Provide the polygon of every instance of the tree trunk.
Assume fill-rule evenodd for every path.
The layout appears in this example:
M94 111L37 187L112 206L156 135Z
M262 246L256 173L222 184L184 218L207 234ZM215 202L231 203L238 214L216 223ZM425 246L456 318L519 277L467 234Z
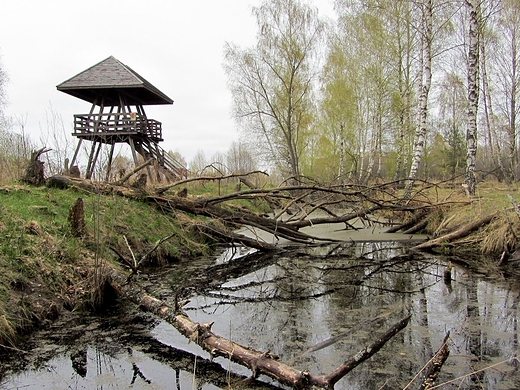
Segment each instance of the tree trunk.
M431 50L433 35L433 7L432 0L425 0L423 7L423 30L421 36L421 41L422 51L421 55L422 61L422 83L419 98L419 122L415 137L411 166L409 176L405 190L405 197L409 196L415 180L417 176L418 169L423 155L427 129L428 101L429 93L431 85L432 71L431 67L432 63L432 57Z
M247 367L252 370L252 377L256 378L261 374L266 375L289 387L301 389L316 387L330 389L342 378L353 369L379 351L390 339L407 326L410 316L399 321L377 338L374 342L362 349L356 354L327 375L314 375L306 371L301 371L279 361L277 356L269 351L262 352L241 345L217 335L211 331L212 324L202 324L194 322L184 313L180 307L171 307L166 303L151 296L134 286L122 283L115 288L124 292L126 296L145 310L154 314L171 324L183 335L200 346L214 357L223 357Z
M466 136L467 148L467 162L465 182L470 196L474 196L476 189L476 178L475 173L477 142L477 117L479 93L478 85L479 67L479 19L480 17L479 0L465 0L465 5L469 14L469 25L468 38L469 44L467 69L468 67L468 101L467 124Z
M487 73L487 68L485 44L484 42L481 43L480 52L481 56L480 59L482 75L482 91L484 107L485 121L489 142L489 146L491 155L491 159L497 163L501 172L501 176L503 176L507 184L511 182L510 177L502 161L502 148L499 140L496 134L496 128L490 90L489 92L489 83Z
M21 179L22 182L33 185L40 186L45 183L44 170L44 163L38 159L41 157L39 156L51 150L46 149L44 147L40 149L32 152L30 160L26 168L24 175Z
M428 250L440 246L444 243L450 242L457 239L462 238L468 235L474 231L485 225L489 224L497 215L497 213L490 215L485 217L466 225L455 231L432 240L430 240L414 247L413 249L420 250Z

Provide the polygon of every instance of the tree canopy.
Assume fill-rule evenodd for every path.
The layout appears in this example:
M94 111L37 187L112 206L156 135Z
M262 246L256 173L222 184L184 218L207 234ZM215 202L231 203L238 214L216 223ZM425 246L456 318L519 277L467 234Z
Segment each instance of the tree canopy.
M491 172L500 180L515 181L519 171L518 160L518 59L520 8L515 0L441 2L437 0L357 0L335 0L334 5L335 17L333 21L323 19L311 2L301 0L281 1L264 1L253 9L258 29L256 46L242 48L228 42L225 48L225 67L233 100L233 112L246 145L260 157L263 163L283 173L285 177L313 176L331 182L365 182L382 179L408 180L411 186L414 179L445 179L457 176L468 183Z
M299 178L301 171L301 160L307 151L315 114L314 90L317 71L318 50L322 41L325 24L319 19L317 10L296 0L273 0L252 9L258 24L258 39L255 47L241 48L229 43L225 49L225 66L234 100L234 115L244 130L250 142L263 158L276 166L284 175Z

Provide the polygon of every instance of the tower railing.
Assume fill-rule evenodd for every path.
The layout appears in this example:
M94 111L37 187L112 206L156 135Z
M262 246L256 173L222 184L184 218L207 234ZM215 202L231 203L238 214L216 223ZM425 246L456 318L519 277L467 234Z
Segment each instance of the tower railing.
M74 130L73 135L79 137L85 137L115 133L128 135L141 134L156 141L162 141L162 123L153 119L149 119L136 113L104 113L100 114L74 114Z

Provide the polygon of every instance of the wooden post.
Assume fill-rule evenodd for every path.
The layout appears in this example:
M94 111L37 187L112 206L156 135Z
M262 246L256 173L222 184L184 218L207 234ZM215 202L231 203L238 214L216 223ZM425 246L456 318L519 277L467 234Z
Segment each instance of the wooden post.
M83 139L84 138L80 138L78 142L78 144L71 162L70 163L70 167L74 166L82 143Z
M105 181L109 182L110 171L111 173L111 167L113 156L115 145L115 144L116 143L112 142L110 151L109 156L106 172L106 176Z
M92 164L94 153L95 153L96 141L93 141L92 144L91 151L89 155L89 159L87 165L85 176L86 179L90 179L91 176Z

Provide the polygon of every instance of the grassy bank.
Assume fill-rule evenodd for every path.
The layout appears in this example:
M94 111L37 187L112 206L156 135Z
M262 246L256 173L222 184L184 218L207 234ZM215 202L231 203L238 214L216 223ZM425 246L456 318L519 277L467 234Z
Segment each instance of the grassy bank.
M118 253L127 259L147 253L163 237L174 235L157 249L148 260L155 265L210 253L209 246L189 231L190 219L185 214L165 215L151 205L139 201L117 196L103 196L90 193L41 187L40 188L18 185L0 186L0 291L0 345L15 345L19 335L59 315L62 310L78 310L87 307L93 308L102 303L103 294L100 293L109 270L115 267L123 269ZM79 197L83 198L86 224L85 235L79 238L72 235L68 220L69 208Z
M481 254L484 261L489 261L489 265L494 265L504 250L513 251L518 247L520 234L520 217L516 212L509 196L512 196L516 203L520 202L520 193L517 186L507 186L502 183L490 181L479 184L476 196L470 199L458 185L454 189L444 185L427 187L415 199L420 204L445 203L445 206L437 207L427 215L427 225L424 232L433 238L455 231L473 222L490 215L494 215L492 222L483 226L469 235L435 250L445 254L464 253Z

